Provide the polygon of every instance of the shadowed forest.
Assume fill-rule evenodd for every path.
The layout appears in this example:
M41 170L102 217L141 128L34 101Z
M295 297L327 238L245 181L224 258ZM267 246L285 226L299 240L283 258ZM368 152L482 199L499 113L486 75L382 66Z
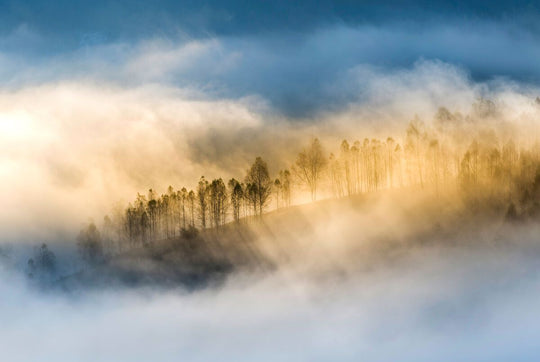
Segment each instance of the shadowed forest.
M137 194L134 200L123 208L117 207L99 223L90 222L80 232L76 241L79 255L76 270L64 275L58 273L55 253L45 244L35 248L34 255L27 260L26 275L38 285L59 287L68 290L82 286L123 285L164 285L197 288L221 282L234 270L245 268L262 271L272 270L282 259L276 259L276 250L269 251L262 241L270 235L276 240L284 230L309 228L310 223L324 223L359 210L390 195L394 206L388 206L387 216L390 220L400 207L409 207L413 218L430 210L453 209L436 221L429 212L424 219L425 224L438 230L440 234L464 227L468 220L487 220L507 224L538 220L540 209L540 144L534 136L525 137L500 119L497 104L487 99L480 99L472 105L470 114L464 115L441 107L428 123L415 116L402 132L383 139L371 138L345 139L338 145L325 144L317 138L308 139L296 155L291 155L289 169L271 170L264 159L255 155L254 161L245 174L228 180L200 178L194 187L170 186L161 194L153 189ZM292 256L295 246L291 244L277 254ZM313 207L330 214L307 217ZM420 231L414 231L413 243L423 238ZM445 231L439 228L453 219L454 223ZM424 200L412 206L410 199Z

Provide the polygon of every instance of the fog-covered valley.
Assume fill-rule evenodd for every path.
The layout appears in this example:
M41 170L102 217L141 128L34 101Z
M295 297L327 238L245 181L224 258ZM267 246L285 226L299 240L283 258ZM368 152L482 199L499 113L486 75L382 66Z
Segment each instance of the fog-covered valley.
M540 6L533 1L463 1L433 0L344 2L319 0L249 2L235 1L116 0L73 1L12 0L0 3L0 361L539 361L538 343L540 334L540 70L538 66L540 35Z
M365 359L377 361L486 360L529 359L535 355L535 341L539 333L536 306L538 300L540 249L537 237L540 227L535 221L509 221L505 209L494 207L482 213L471 213L467 200L460 200L457 195L442 196L419 190L402 190L371 195L324 201L269 213L264 219L223 231L223 235L243 233L244 239L235 238L235 243L245 243L246 255L235 250L223 255L227 242L218 245L216 236L202 233L196 237L219 249L212 251L234 266L203 286L188 288L185 283L163 283L163 277L150 265L142 269L155 280L137 283L110 283L111 279L95 281L93 286L84 278L78 288L37 288L33 281L4 268L1 281L2 337L3 355L12 361L40 360L54 355L56 360L217 360L352 360ZM137 263L138 268L154 259L136 255L124 262ZM168 259L169 251L162 253L154 267Z

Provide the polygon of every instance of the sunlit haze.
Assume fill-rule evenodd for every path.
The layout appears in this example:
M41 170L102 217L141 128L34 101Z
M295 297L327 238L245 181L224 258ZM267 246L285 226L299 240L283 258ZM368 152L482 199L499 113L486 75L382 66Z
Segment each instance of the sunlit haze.
M0 6L0 185L0 361L538 361L540 233L540 6L530 1L459 2L445 1L280 1L253 3L237 1L28 1L7 1Z

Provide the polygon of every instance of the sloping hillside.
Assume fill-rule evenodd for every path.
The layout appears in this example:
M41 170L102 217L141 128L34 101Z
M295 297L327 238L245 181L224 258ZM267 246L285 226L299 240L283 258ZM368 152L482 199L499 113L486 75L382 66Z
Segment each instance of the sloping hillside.
M70 290L80 287L112 285L185 287L189 289L222 283L230 273L248 271L252 274L270 272L281 266L291 266L298 272L307 272L321 275L373 267L381 263L391 264L413 249L444 246L469 245L492 242L501 236L505 208L498 206L488 206L471 214L461 198L456 195L442 197L436 194L418 190L401 190L329 200L282 209L265 214L262 219L256 218L245 219L238 223L230 223L221 228L189 232L178 238L154 241L143 247L139 247L116 255L97 265L87 267L79 273L62 278L56 283L59 287Z

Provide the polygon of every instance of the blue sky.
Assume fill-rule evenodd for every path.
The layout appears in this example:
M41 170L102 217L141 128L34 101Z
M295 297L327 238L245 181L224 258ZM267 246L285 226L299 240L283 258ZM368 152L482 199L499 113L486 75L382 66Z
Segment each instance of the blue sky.
M533 14L539 7L537 3L523 0L507 1L473 1L425 0L355 1L301 0L292 2L283 0L253 2L244 0L178 1L164 0L146 1L142 0L90 1L80 1L58 0L53 2L44 0L2 1L2 32L9 32L23 22L47 36L76 41L89 34L95 34L113 41L123 37L131 39L157 34L173 34L178 28L197 36L208 34L221 35L238 35L282 31L304 32L341 22L352 26L360 24L383 24L389 21L409 21L420 22L432 19L443 21L450 19L487 19L517 22L533 27L537 16Z
M62 80L85 79L103 80L129 86L156 82L184 88L188 87L200 90L210 97L242 97L255 95L267 100L276 111L293 118L310 117L322 111L332 111L362 96L361 84L349 81L349 73L359 66L372 66L386 71L411 68L419 61L437 60L463 68L475 82L501 78L536 84L540 79L540 34L538 4L531 1L470 1L466 2L444 1L260 1L133 1L40 1L4 1L0 8L0 60L3 64L0 76L6 86L17 87L22 85ZM195 42L214 45L187 67L170 65L163 71L141 69L140 74L121 77L119 69L143 51L170 51Z

